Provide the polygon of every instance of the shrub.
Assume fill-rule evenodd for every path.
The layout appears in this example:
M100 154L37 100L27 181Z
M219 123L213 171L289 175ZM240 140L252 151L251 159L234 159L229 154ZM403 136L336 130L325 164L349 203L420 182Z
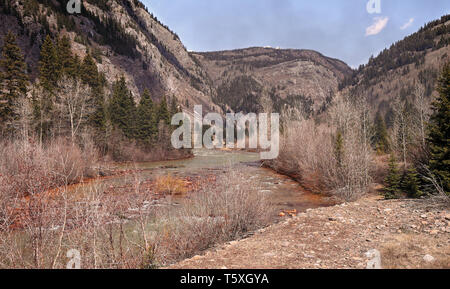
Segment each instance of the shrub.
M187 200L178 209L161 212L161 220L160 229L153 239L156 260L164 266L193 256L215 244L235 239L250 231L255 230L269 223L270 217L274 213L265 195L256 190L255 185L238 172L231 172L219 179L214 187L210 186Z

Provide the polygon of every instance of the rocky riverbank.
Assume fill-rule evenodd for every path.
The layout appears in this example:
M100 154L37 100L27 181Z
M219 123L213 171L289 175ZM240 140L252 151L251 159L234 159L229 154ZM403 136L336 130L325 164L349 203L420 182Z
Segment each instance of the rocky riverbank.
M171 268L225 268L231 269L240 268L366 268L370 260L381 261L382 268L450 268L450 212L448 206L432 200L382 200L376 196L371 196L357 202L338 205L333 207L311 209L306 212L259 231L249 238L224 244L208 251L203 255L194 257L172 266ZM372 254L366 253L372 250Z

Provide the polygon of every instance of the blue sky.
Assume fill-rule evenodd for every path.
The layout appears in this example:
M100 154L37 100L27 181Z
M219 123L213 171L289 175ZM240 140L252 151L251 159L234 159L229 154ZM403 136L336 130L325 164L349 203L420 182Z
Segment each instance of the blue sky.
M369 0L380 1L381 13L368 13L367 6L368 0L225 0L142 0L154 15L179 35L187 49L195 51L214 51L259 46L268 46L285 48L308 49L316 50L328 56L340 59L354 67L367 62L369 57L377 54L386 47L419 29L425 23L450 13L450 0Z

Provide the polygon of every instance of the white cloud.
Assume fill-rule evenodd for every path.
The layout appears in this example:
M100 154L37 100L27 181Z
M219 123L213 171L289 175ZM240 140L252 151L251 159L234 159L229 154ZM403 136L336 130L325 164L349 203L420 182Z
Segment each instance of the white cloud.
M389 20L389 17L375 17L374 19L374 23L370 26L366 28L366 36L376 35L378 34L386 27Z
M399 28L402 30L404 30L408 28L413 24L415 19L414 18L410 18L408 22L407 21L406 23Z

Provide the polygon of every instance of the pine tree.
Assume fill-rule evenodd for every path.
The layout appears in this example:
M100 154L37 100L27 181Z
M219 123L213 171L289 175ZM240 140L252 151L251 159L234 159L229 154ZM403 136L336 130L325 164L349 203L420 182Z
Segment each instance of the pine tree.
M342 166L343 157L344 151L344 141L342 133L339 131L338 130L336 137L335 143L335 147L334 151L337 164L338 168L341 168Z
M158 112L158 123L162 121L164 124L169 125L171 120L170 117L170 113L168 107L167 102L165 97L164 96L159 105Z
M158 131L155 109L154 104L151 98L149 91L145 89L141 97L139 105L137 109L137 130L136 134L138 139L142 141L145 145L149 145L154 141Z
M447 63L444 67L442 74L439 80L439 84L438 88L439 96L432 104L433 113L430 119L428 130L428 141L431 153L430 164L430 168L442 184L443 188L447 194L450 194L450 63Z
M401 186L402 190L407 193L409 197L414 198L418 198L422 196L423 194L420 189L420 184L417 171L413 168L410 168L406 173L403 179Z
M379 112L377 112L375 120L375 135L373 141L373 143L377 151L377 153L382 154L389 152L390 148L388 137L388 135L386 125L384 120Z
M80 69L80 74L82 81L91 87L92 91L92 100L93 112L90 117L90 125L95 128L99 129L101 131L105 130L106 120L105 108L104 95L104 80L99 72L96 64L94 60L90 54L87 54L83 60Z
M97 66L95 61L91 55L87 54L84 58L80 69L81 79L92 88L98 87L100 85L99 80L99 75Z
M384 191L384 195L386 199L393 199L398 198L398 197L400 193L400 176L399 171L397 167L396 160L394 155L391 155L391 157L389 161L389 169L388 174L385 180L386 186Z
M135 118L135 111L136 109L133 97L127 87L126 82L123 76L113 84L113 92L109 108L110 115L113 126L119 128L126 137L131 138L135 137L135 126L134 122Z
M178 109L178 107L176 97L172 97L171 101L170 110L170 118L172 118L175 114L179 112Z
M60 67L57 52L52 40L48 34L42 46L40 56L40 81L42 86L45 90L49 92L53 92L56 87L57 82L60 76Z
M12 32L8 32L4 39L4 42L2 50L2 57L0 61L1 78L0 87L0 124L4 124L8 121L14 119L14 105L16 100L21 96L26 95L27 89L28 77L26 73L26 64L24 60L24 57L20 48L16 42L16 37Z
M75 59L72 53L70 39L66 36L62 36L64 37L59 38L57 42L57 55L59 63L58 65L60 68L62 73L67 75L71 77L76 77L77 75L77 69L75 61Z

